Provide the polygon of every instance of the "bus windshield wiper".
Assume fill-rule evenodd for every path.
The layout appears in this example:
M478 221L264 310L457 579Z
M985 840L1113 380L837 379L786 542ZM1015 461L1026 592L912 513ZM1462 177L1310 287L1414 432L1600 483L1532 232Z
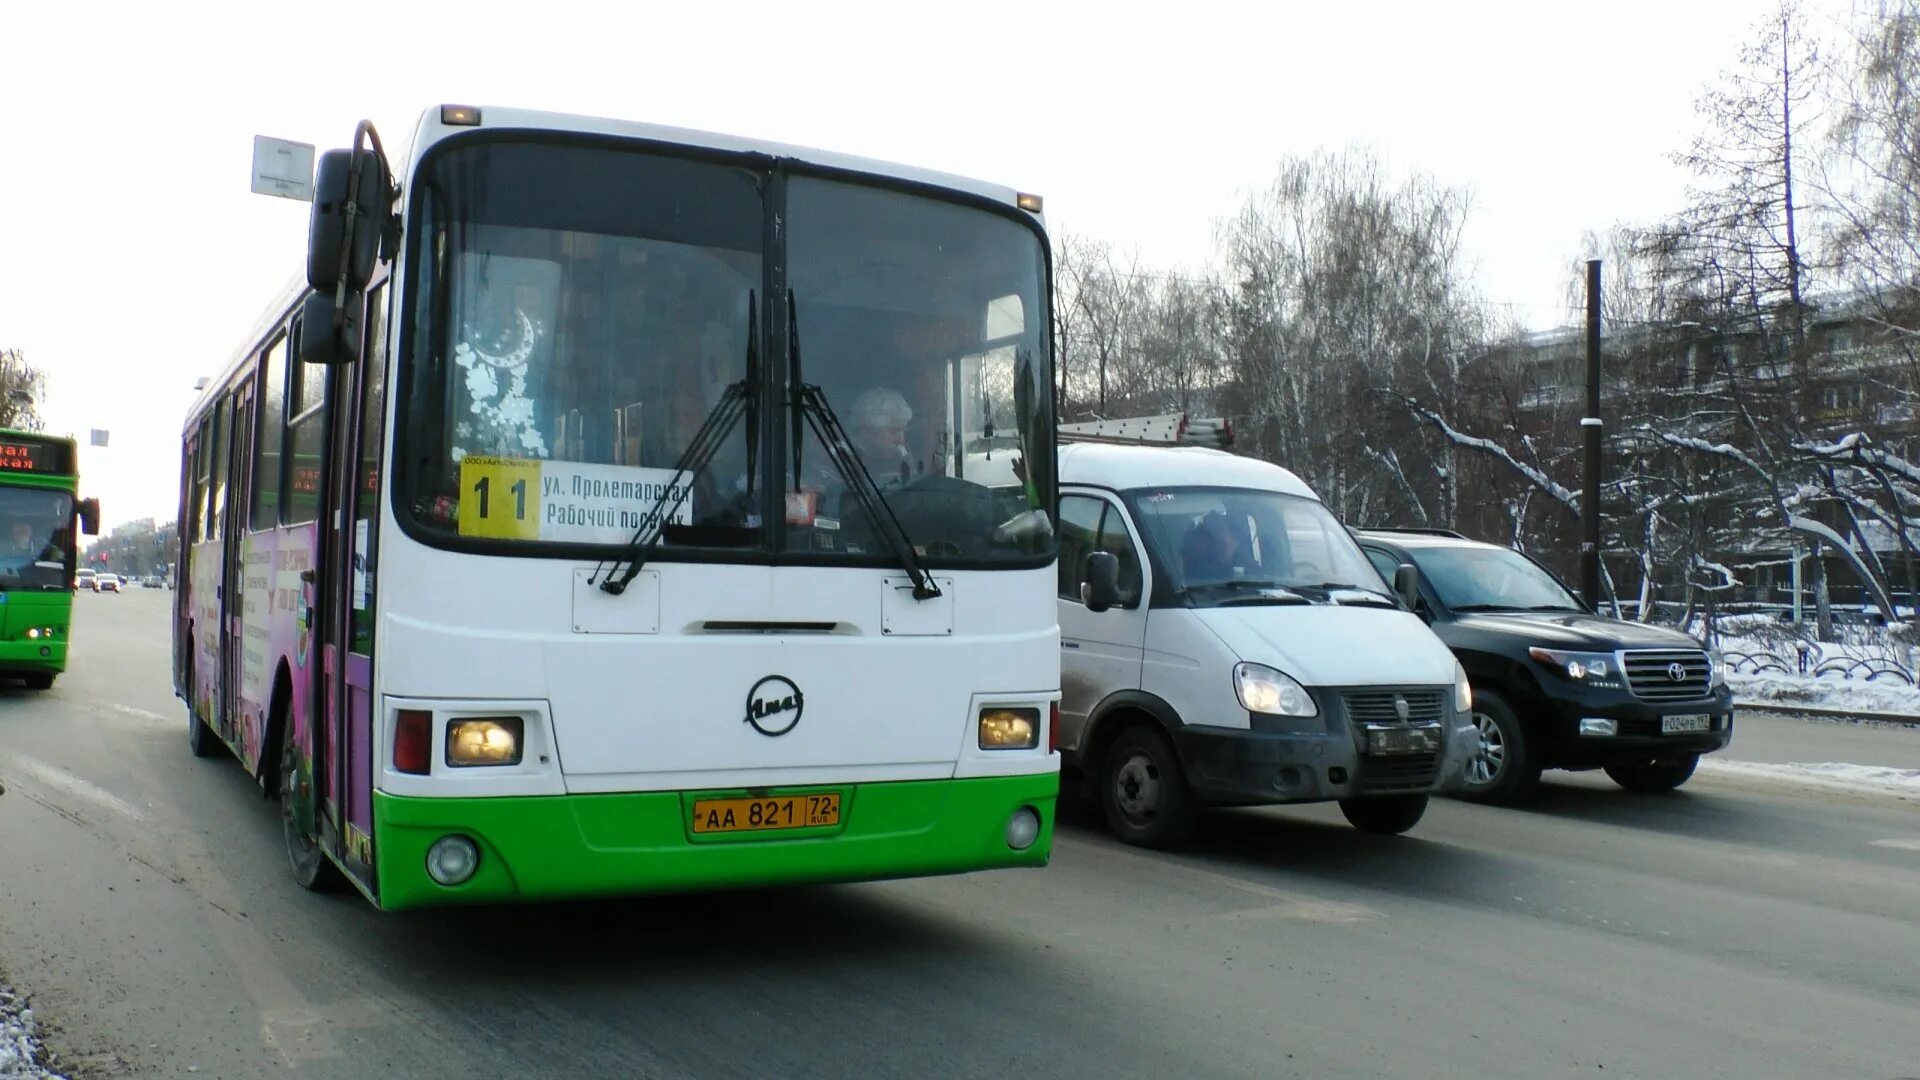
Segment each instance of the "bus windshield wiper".
M942 596L942 591L922 566L913 545L859 454L855 451L845 430L819 385L804 383L801 374L801 353L798 331L797 302L793 290L788 291L788 338L790 362L789 380L792 393L794 478L797 488L800 478L800 426L802 417L819 439L837 473L855 497L912 582L916 601Z
M705 469L743 416L747 418L747 493L753 491L758 441L758 407L760 390L757 303L754 292L748 292L746 378L729 385L682 452L673 475L599 585L603 592L620 596L642 568L663 537L665 526L691 493L692 479Z

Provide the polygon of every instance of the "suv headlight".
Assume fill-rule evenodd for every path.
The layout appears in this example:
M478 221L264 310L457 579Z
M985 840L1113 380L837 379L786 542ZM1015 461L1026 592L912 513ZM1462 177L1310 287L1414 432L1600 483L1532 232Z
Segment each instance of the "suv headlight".
M1465 716L1471 713L1472 705L1472 693L1471 686L1463 666L1456 660L1456 673L1454 685L1454 707L1457 715Z
M1233 674L1235 691L1241 705L1250 712L1281 716L1312 717L1317 715L1317 708L1311 696L1300 683L1279 670L1263 665L1243 662L1236 665Z
M1708 652L1710 675L1710 689L1716 689L1727 684L1727 663L1723 652L1716 649Z
M1572 680L1601 688L1617 688L1623 685L1616 658L1610 653L1560 651L1534 647L1529 650L1529 656Z

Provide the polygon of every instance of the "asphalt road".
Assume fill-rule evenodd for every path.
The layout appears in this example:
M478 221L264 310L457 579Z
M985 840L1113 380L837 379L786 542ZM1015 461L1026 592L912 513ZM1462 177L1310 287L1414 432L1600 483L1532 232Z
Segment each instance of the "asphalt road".
M32 1000L59 1065L74 1076L318 1077L899 1076L1390 1076L1911 1077L1920 1069L1920 802L1704 774L1672 797L1632 797L1596 777L1555 774L1537 807L1506 811L1441 801L1406 838L1365 837L1328 809L1238 811L1211 819L1188 854L1135 852L1106 838L1089 812L1069 814L1051 868L931 880L519 909L380 915L353 894L307 895L287 877L274 809L230 760L192 760L167 678L166 591L79 597L75 666L50 694L0 689L0 970ZM1920 730L1852 728L1757 716L1737 730L1735 757L1912 762Z

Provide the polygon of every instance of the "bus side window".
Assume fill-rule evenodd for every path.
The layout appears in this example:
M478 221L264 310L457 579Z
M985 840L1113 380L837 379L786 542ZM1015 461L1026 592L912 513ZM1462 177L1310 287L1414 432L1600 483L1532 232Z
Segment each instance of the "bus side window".
M217 402L212 418L212 446L208 466L208 495L206 511L206 540L220 539L228 455L230 444L228 429L230 422L229 399L223 394Z
M288 338L282 335L270 345L265 355L263 376L259 397L259 437L254 452L253 487L248 526L254 531L265 531L279 525L282 478L282 449L287 427L284 390L287 370Z
M320 499L320 486L326 435L325 390L328 369L323 366L294 363L291 368L286 407L292 418L288 423L286 478L282 517L285 524L300 524L315 520Z

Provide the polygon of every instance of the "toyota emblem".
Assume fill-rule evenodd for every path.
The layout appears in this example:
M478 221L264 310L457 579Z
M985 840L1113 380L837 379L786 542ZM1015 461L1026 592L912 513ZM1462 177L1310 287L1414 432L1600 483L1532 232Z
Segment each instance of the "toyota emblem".
M1685 666L1679 662L1675 662L1670 664L1666 671L1671 680L1676 683L1684 682L1687 674Z

